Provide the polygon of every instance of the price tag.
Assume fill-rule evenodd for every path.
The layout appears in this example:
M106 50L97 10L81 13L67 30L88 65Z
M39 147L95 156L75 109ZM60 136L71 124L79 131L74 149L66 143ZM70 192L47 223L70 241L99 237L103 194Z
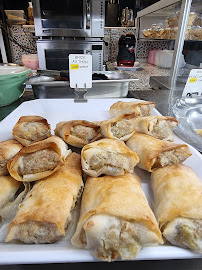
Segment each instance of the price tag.
M202 69L195 69L191 70L188 78L182 95L183 97L194 96L202 96Z
M78 54L70 54L69 57L69 65L70 83L70 87L73 88L92 88L92 55Z

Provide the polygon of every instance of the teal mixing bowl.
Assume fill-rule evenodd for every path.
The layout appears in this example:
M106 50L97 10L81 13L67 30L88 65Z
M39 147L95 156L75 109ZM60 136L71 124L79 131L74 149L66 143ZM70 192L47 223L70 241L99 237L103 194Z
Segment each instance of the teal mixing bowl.
M12 103L21 97L24 91L24 83L27 79L28 74L31 73L31 69L25 68L27 67L17 66L0 66L0 107L6 106Z

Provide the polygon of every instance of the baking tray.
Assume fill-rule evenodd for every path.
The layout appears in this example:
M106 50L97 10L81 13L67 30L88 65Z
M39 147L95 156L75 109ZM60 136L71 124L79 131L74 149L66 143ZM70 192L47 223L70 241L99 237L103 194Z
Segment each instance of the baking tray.
M175 128L175 132L186 141L186 142L190 144L202 153L202 137L201 137L193 130L196 129L202 129L202 97L188 97L184 98L178 99L172 109L172 111L174 115L179 122L178 126Z
M85 97L86 99L93 98L117 98L126 97L128 93L128 87L130 82L138 80L139 79L131 79L129 75L116 71L98 71L94 72L104 74L109 77L109 80L92 80L92 88L86 90L88 91ZM26 83L26 85L31 85L33 90L34 97L38 99L45 98L77 98L77 96L74 89L70 88L70 84L69 81L54 81L53 75L55 76L60 73L57 71L45 71L44 74L48 74L49 76L45 75L41 75L30 78Z
M46 118L50 124L53 131L57 123L64 120L83 119L91 121L101 120L109 118L109 114L108 112L111 105L117 101L117 99L91 99L86 103L74 103L74 100L68 99L40 99L36 100L30 101L23 103L0 123L0 140L12 139L12 129L14 125L22 115L39 115ZM52 263L79 262L99 262L94 258L93 258L87 250L82 249L78 249L71 245L70 239L75 229L74 225L71 227L66 236L57 242L52 244L40 244L42 245L3 243L6 233L5 227L6 229L7 224L5 224L0 233L0 264L29 264ZM186 259L201 258L201 255L186 249L169 245L169 243L155 247L146 247L139 252L136 260L154 260L177 259ZM153 208L153 194L150 185L150 173L142 170L136 167L135 172L140 178L142 182L142 186L151 208ZM184 163L192 168L202 180L202 157L197 150L190 146L189 145L192 155ZM179 143L183 143L183 141L174 135L175 142ZM160 115L157 110L153 109L152 111L152 115ZM118 99L124 101L133 101L136 99Z

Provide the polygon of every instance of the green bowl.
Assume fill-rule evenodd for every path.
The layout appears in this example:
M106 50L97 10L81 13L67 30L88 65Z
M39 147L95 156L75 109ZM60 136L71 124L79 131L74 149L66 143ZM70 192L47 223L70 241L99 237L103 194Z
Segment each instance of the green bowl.
M32 71L30 69L23 67L17 66L19 67L13 67L5 66L7 67L0 66L0 107L6 106L14 102L19 99L22 95L24 91L24 83L27 79L28 74Z

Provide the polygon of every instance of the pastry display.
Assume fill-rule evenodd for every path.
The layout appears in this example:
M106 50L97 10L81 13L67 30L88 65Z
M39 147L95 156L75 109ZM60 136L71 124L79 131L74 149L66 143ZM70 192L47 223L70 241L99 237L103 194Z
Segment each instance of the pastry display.
M15 140L11 139L12 140L8 140L0 142L0 176L8 175L9 173L8 174L7 164L10 159L23 148L23 146Z
M15 125L13 129L13 134L14 138L22 144L22 145L27 146L32 143L38 141L43 140L51 136L50 127L50 126L45 118L38 116L22 116Z
M53 173L61 167L64 163L65 158L72 152L68 147L66 143L60 138L56 136L52 136L44 140L34 143L24 148L19 152L11 159L9 160L8 165L8 170L10 175L15 179L19 181L29 182L39 180Z
M84 192L82 197L80 217L75 234L73 236L71 241L73 245L79 248L85 248L89 250L92 255L103 261L113 261L119 257L124 260L129 259L134 259L142 248L146 246L153 246L164 243L163 242L155 217L149 206L141 186L140 179L134 174L126 174L123 176L114 177L110 176L105 176L98 178L88 177L85 185Z
M177 143L173 131L178 122L174 117L156 115L154 102L141 101L119 101L109 105L105 113L96 114L91 118L100 120L92 122L84 120L59 121L65 117L54 116L54 120L47 116L47 120L40 116L23 116L9 129L8 140L13 132L14 139L0 142L0 218L2 229L1 241L17 247L23 244L43 244L42 249L52 243L65 245L64 256L71 256L72 250L77 257L85 248L92 256L101 261L132 260L138 256L143 248L148 247L153 255L162 246L169 248L168 241L173 245L191 249L196 252L201 252L201 210L201 182L192 169L182 163L192 155L191 147L183 143ZM55 126L55 135L51 135L51 129L48 121ZM70 150L69 145L75 146Z
M161 229L164 236L170 243L184 248L188 248L200 253L202 253L202 185L200 180L194 171L190 167L183 164L176 164L157 169L151 174L151 182L154 195L155 213Z
M60 137L67 143L73 146L81 148L87 144L97 140L101 138L102 137L100 133L100 127L97 125L91 122L84 120L74 120L72 121L65 121L61 122L56 125L55 134L56 135Z
M57 172L47 177L43 182L42 180L35 183L31 191L28 193L20 207L15 217L9 226L6 242L17 240L26 243L51 243L57 241L61 236L65 235L67 229L71 221L71 212L74 207L78 197L81 193L81 190L83 186L81 166L80 159L80 155L76 153L72 153L66 160L64 165Z
M183 144L178 144L171 142L160 140L148 135L139 133L135 133L125 144L132 150L138 154L139 160L138 167L151 172L156 168L166 166L175 163L181 163L185 161L191 154L191 153L187 145Z

